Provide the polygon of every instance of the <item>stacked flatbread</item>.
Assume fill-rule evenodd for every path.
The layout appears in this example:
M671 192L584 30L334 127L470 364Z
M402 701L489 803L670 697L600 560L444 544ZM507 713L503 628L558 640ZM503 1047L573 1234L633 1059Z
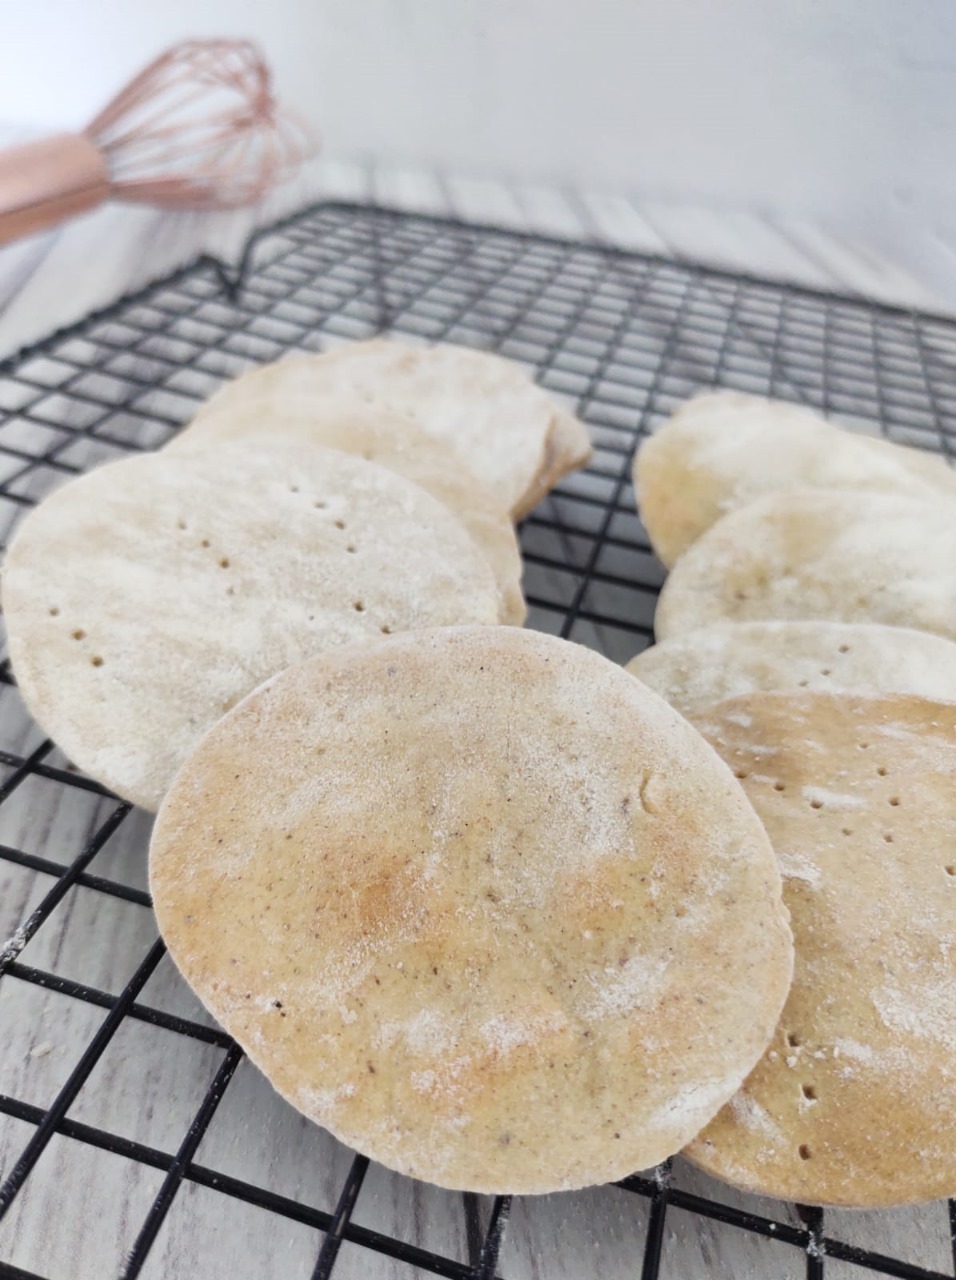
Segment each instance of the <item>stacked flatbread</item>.
M389 1166L457 1190L539 1193L616 1179L685 1148L700 1165L746 1189L813 1202L879 1206L956 1192L956 552L955 481L940 463L881 442L856 440L805 411L723 394L694 401L639 454L635 481L654 544L674 567L659 606L659 643L623 670L576 644L494 623L524 620L513 522L589 451L582 428L510 364L478 353L375 342L268 366L223 388L171 448L103 467L58 491L25 520L4 564L3 597L15 675L34 715L92 776L159 813L150 850L150 882L162 932L187 981L285 1097L306 1114Z
M493 623L524 620L512 519L587 453L580 427L503 361L444 349L424 353L379 343L264 369L227 387L169 449L105 466L57 491L23 522L4 565L3 593L14 669L27 704L77 763L121 794L159 813L150 850L150 879L159 921L173 957L199 995L293 1105L387 1165L450 1187L483 1192L545 1192L619 1178L684 1147L732 1098L768 1046L790 986L794 954L779 870L764 830L730 770L688 721L618 667L579 645Z
M700 395L683 407L639 452L634 469L639 508L655 549L672 571L661 593L655 625L659 643L638 655L627 668L692 720L733 769L770 835L782 873L797 946L794 984L773 1043L739 1093L687 1148L692 1160L745 1189L804 1202L876 1207L952 1195L956 1189L956 1091L952 1065L956 1028L956 477L939 458L845 432L805 409L723 392Z
M238 409L245 415L253 405L267 418L283 411L290 398L353 408L365 406L412 422L430 437L445 443L457 455L459 468L481 481L515 520L523 518L564 475L586 464L592 452L586 429L515 364L499 356L449 345L416 347L390 340L374 340L346 345L324 354L289 357L251 371L225 386L212 397L192 425L195 430L207 417Z
M497 357L450 347L420 349L379 341L268 365L225 386L166 451L110 464L64 487L26 518L9 551L3 571L3 601L14 673L34 717L83 769L120 795L155 810L176 769L205 730L263 679L325 648L409 629L465 623L521 625L527 613L521 589L522 564L512 520L591 453L585 430L516 367Z

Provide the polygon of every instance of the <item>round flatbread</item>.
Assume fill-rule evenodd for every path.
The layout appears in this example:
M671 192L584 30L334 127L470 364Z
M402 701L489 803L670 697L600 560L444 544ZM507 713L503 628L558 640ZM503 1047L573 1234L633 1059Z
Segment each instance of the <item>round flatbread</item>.
M773 1044L740 1092L689 1148L691 1158L710 1172L747 1190L800 1202L875 1208L954 1195L956 1186L956 706L915 698L859 699L821 694L756 694L721 704L695 721L736 772L778 851L797 951L794 982Z
M681 406L660 430L642 444L635 459L634 480L639 512L657 555L668 568L720 517L768 493L803 488L886 491L905 494L956 498L956 476L940 457L845 431L805 407L730 391L698 394Z
M568 474L586 465L593 455L593 450L587 430L582 423L566 412L560 412L556 417L554 427L546 449L544 463L533 484L514 508L512 514L515 520L521 520Z
M626 670L643 681L685 715L698 712L728 698L756 692L808 690L878 696L899 693L956 702L956 644L941 637L903 627L818 621L723 622L681 635L644 650L627 664Z
M172 449L203 447L213 441L255 440L266 442L289 440L328 446L364 457L407 477L444 503L458 517L488 559L498 581L502 597L501 622L521 626L527 612L521 588L522 558L508 510L463 463L452 448L404 418L352 403L298 395L264 402L255 399L220 410L201 410L191 424L166 447Z
M265 456L253 446L239 444L226 448L146 455L111 463L60 488L25 519L12 543L3 570L3 605L14 673L29 710L81 769L144 808L156 808L174 772L206 728L262 680L296 661L334 645L415 627L498 620L499 596L489 565L455 517L435 498L389 470L336 450L277 445Z
M654 619L658 640L668 639L720 621L823 619L848 622L872 622L911 627L956 639L956 505L890 494L801 490L768 495L722 518L681 557L664 583Z
M150 851L150 879L160 928L186 980L287 1099L334 1134L393 1169L448 1187L485 1192L543 1192L607 1181L660 1160L686 1142L736 1090L769 1042L790 981L791 945L775 861L761 826L726 767L676 711L598 654L554 637L508 628L453 628L332 652L279 675L243 702L208 734L177 778L159 814Z
M539 475L555 462L550 446L558 418L565 416L560 405L526 376L521 368L500 356L450 345L421 348L383 339L353 343L321 355L294 356L249 372L222 387L208 402L208 412L245 403L254 398L281 402L290 395L354 398L357 402L409 418L428 433L446 442L514 515L525 513L529 498L539 496Z

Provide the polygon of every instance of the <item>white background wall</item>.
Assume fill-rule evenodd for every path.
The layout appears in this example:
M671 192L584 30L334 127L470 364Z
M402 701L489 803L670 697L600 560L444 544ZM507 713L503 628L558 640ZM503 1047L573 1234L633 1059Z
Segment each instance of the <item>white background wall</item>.
M328 156L419 162L475 175L516 176L815 217L911 264L931 241L945 264L950 227L956 230L956 4L948 0L257 0L5 0L0 120L52 126L80 125L129 74L168 42L190 35L248 34L262 42L283 93L318 123Z

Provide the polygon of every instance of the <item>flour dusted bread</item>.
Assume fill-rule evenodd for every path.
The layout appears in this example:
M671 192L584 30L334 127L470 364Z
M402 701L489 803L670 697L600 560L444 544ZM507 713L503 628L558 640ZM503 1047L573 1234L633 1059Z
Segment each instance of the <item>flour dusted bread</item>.
M722 516L766 494L803 487L890 492L956 500L956 475L940 458L886 441L860 436L843 430L803 406L724 390L699 394L683 404L657 433L642 444L635 461L634 480L640 513L657 555L669 567Z
M585 430L515 364L499 356L450 345L419 347L381 339L350 344L324 354L291 357L252 371L227 384L212 397L203 413L260 400L281 403L288 395L346 398L409 418L429 434L447 443L518 519L544 493L542 476L551 484L591 455Z
M290 664L326 648L409 628L497 620L500 597L490 567L458 520L436 499L392 471L336 450L276 446L268 453L238 443L225 449L146 455L111 463L62 487L24 519L3 567L3 602L14 674L32 715L80 767L124 797L155 809L174 772L207 727L261 681Z
M600 656L577 645L517 629L469 627L422 632L326 654L286 671L248 697L208 733L178 776L159 813L150 851L150 880L160 928L186 980L287 1099L334 1134L390 1167L444 1186L486 1192L544 1192L606 1181L662 1159L690 1139L737 1089L770 1040L790 980L791 946L777 867L765 834L731 774L696 732L657 696Z
M200 412L188 428L166 447L180 449L245 439L269 450L275 442L294 441L308 446L323 445L356 454L407 477L444 503L459 518L487 558L497 578L502 598L501 622L520 626L527 613L521 589L522 559L507 507L466 466L451 447L404 418L348 400L290 395L262 401L255 399Z
M769 494L721 518L677 561L662 590L654 619L659 641L720 621L821 619L848 622L874 622L915 628L956 639L956 503L886 493L800 490Z
M807 693L799 695L760 694L729 700L694 720L736 772L777 850L794 931L796 954L794 982L772 1045L738 1094L691 1145L687 1154L708 1171L748 1190L803 1202L874 1208L956 1194L956 705L906 697L867 699Z
M941 637L903 627L818 621L722 622L680 635L644 650L625 667L684 714L696 713L726 699L750 693L799 690L867 694L903 693L956 702L956 644Z
M582 423L567 413L562 412L556 417L553 430L547 445L543 465L532 485L515 507L512 514L515 520L523 518L555 487L564 476L586 465L592 455L593 451L588 434Z

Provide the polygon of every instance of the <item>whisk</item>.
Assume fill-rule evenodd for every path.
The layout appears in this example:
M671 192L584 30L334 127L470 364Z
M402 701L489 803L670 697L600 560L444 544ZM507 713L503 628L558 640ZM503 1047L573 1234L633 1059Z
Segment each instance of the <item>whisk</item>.
M280 109L273 94L269 69L253 42L238 40L193 40L176 45L150 63L80 133L59 135L0 152L0 245L51 226L110 199L185 209L232 208L253 202L317 148L313 134L296 115Z

